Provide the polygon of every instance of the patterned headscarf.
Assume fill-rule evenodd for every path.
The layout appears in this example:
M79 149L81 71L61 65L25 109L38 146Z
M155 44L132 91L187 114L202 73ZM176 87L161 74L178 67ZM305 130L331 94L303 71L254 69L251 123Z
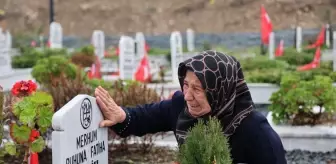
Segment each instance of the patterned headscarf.
M194 72L200 81L206 93L207 99L211 108L211 112L205 116L198 119L206 119L210 116L218 118L221 122L224 135L229 136L233 134L243 119L247 117L254 108L254 105L248 88L245 82L243 73L239 62L234 57L218 52L209 50L201 53L179 64L178 75L181 88L183 91L184 78L188 69ZM180 113L177 123L176 130L176 135L179 145L183 143L187 132L198 120L190 116L186 105L185 110Z

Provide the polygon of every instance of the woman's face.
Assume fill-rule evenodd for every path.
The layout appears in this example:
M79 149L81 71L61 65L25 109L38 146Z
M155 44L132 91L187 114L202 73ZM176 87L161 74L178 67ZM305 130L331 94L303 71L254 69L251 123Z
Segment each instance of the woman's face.
M202 86L201 83L193 71L187 71L184 81L183 88L184 97L187 103L188 109L190 114L194 117L199 117L204 115L210 112L211 108L207 100L205 93L205 91Z

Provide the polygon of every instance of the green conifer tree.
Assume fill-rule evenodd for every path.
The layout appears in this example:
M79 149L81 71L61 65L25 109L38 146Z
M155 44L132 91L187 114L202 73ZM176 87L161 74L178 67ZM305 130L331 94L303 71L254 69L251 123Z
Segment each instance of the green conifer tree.
M201 120L189 131L186 139L184 144L180 148L178 154L178 162L181 164L232 164L231 153L230 155L230 150L227 138L223 134L221 125L218 119L214 118L210 118L207 123Z

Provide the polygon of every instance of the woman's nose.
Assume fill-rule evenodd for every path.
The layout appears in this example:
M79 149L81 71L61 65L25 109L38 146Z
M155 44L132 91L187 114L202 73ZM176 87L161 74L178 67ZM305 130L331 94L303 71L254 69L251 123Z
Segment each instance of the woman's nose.
M185 99L186 101L190 101L193 100L193 96L188 88L186 91L185 89Z

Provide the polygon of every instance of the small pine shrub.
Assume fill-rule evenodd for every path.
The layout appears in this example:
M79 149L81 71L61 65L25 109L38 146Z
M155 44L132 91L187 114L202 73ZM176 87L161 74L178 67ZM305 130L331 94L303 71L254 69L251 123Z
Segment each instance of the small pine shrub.
M201 119L188 133L185 142L181 147L178 153L178 163L181 164L231 164L232 162L229 145L227 138L223 134L221 125L217 118L210 118L208 123L204 123Z

